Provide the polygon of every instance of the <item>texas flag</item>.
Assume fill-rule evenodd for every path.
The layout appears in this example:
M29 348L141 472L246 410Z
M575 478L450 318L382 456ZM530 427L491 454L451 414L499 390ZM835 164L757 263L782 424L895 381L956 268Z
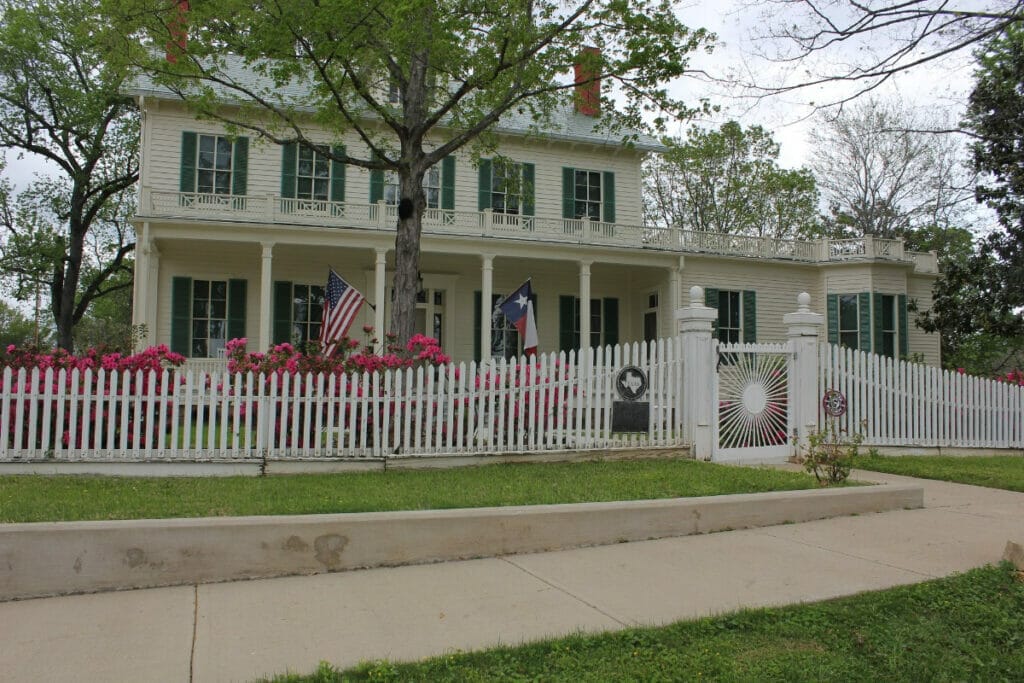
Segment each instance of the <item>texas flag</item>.
M536 353L538 344L535 318L531 299L532 295L530 280L526 282L499 304L499 308L506 317L516 328L523 341L523 352L527 355L532 355Z

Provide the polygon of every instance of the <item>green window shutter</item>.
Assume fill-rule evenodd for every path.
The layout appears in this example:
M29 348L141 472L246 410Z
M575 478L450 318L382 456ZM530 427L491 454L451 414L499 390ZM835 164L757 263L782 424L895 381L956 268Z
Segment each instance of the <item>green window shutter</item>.
M492 159L480 159L478 170L478 210L481 211L491 208Z
M858 348L862 351L871 351L871 294L868 292L862 292L858 296L859 332L859 339Z
M603 345L617 345L619 340L618 307L618 298L604 298L602 302L603 306Z
M249 138L245 136L240 136L235 139L233 150L232 195L243 196L247 194L248 149Z
M756 343L757 337L756 308L756 292L751 290L744 290L742 293L742 303L743 331L742 338L744 343Z
M281 179L280 194L282 198L294 198L296 194L297 143L288 143L282 146L282 156Z
M899 294L898 299L899 349L899 353L901 357L909 357L909 325L908 302L907 295Z
M473 307L474 315L474 355L473 357L478 363L481 359L481 344L482 322L481 305L482 307L482 293L479 289L474 292L474 303Z
M229 340L246 337L246 313L247 281L243 279L230 279L228 285L228 327L227 334Z
M273 307L272 344L278 344L292 341L292 283L288 281L274 281Z
M455 158L451 156L447 156L442 160L441 169L441 209L446 210L454 210L455 198Z
M332 202L344 202L345 198L346 164L333 159L331 162L331 181L330 198ZM341 157L345 156L345 146L333 146L332 153L336 156Z
M196 166L197 144L197 133L184 131L182 135L180 169L179 188L180 192L186 192L191 193L196 191Z
M559 295L559 350L567 352L574 349L573 338L574 315L576 303L575 297L571 296Z
M603 205L603 218L604 222L612 223L616 222L615 195L615 173L607 171L603 173L602 185Z
M705 305L712 308L718 309L719 305L719 290L715 288L705 288ZM717 339L718 320L716 317L712 323L713 329L713 336Z
M830 294L826 296L827 328L827 339L830 344L839 344L839 317L838 294Z
M375 204L383 199L384 181L384 170L370 170L370 203Z
M522 180L523 184L522 191L522 214L526 216L531 216L535 215L535 165L532 163L522 163L523 175Z
M884 335L882 294L875 292L872 297L873 306L872 310L873 326L873 344L871 348L866 350L871 350L875 353L879 354L883 353L883 335Z
M567 167L562 167L563 218L572 219L575 215L575 169Z
M192 278L186 277L172 277L171 314L171 350L185 356L191 356L191 334Z

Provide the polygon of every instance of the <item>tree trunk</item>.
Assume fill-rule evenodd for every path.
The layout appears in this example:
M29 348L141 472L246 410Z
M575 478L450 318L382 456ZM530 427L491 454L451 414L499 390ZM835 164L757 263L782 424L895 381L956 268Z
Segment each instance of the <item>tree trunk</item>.
M84 235L77 221L73 221L71 226L69 243L63 266L63 278L58 289L53 292L54 302L54 316L57 334L57 345L70 353L74 353L74 342L73 338L75 303L81 272L81 264L84 248Z
M394 300L392 306L391 331L397 335L397 342L404 346L415 333L416 307L420 281L420 242L423 216L426 206L423 184L424 171L418 162L402 164L399 174L400 203L395 248Z

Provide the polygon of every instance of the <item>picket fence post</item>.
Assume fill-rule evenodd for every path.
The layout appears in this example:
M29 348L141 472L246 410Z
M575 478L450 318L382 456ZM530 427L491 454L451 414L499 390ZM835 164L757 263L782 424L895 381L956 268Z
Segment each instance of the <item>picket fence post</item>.
M807 437L818 430L819 335L824 321L824 316L810 311L811 296L804 292L797 296L798 311L784 315L782 320L788 329L788 342L791 354L788 388L788 396L790 431L795 430L797 439L796 447L805 446Z
M683 348L683 380L682 385L688 396L683 405L683 415L684 433L691 438L694 458L701 460L710 460L712 456L714 384L716 364L712 335L713 323L718 317L717 310L704 305L704 289L698 286L690 288L690 305L678 310L675 314Z

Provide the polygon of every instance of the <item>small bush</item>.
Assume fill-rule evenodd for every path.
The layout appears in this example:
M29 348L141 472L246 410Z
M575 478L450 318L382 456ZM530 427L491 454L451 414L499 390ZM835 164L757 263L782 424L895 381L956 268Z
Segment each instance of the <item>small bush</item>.
M849 436L846 430L840 427L836 418L826 421L822 428L808 435L807 444L798 451L797 462L802 463L806 471L813 474L820 485L827 486L843 482L848 478L855 459L859 454L859 448L865 437L859 432Z

